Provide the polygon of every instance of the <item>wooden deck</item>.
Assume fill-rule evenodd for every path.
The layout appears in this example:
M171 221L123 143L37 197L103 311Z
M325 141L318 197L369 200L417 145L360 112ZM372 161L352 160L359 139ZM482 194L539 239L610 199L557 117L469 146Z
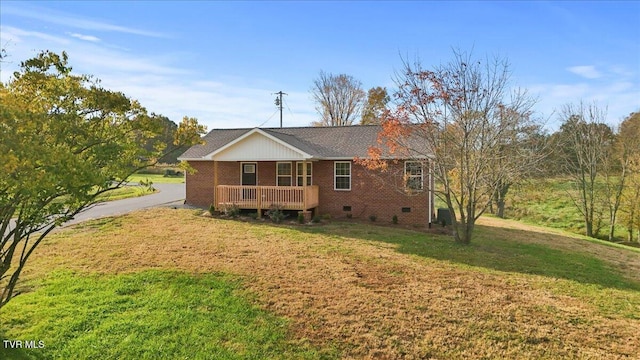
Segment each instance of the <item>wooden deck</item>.
M216 188L215 200L216 198L216 208L233 205L237 206L241 209L250 209L265 210L277 205L280 209L290 210L300 210L304 211L318 207L318 186L314 185L305 187L299 186L246 186L218 185Z

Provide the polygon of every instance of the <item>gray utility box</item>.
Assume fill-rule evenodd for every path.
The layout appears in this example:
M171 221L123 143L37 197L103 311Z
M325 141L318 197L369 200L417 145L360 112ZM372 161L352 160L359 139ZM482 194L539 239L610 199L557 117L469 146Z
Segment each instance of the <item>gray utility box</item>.
M443 225L451 225L452 221L451 214L448 208L438 208L437 211L437 223Z

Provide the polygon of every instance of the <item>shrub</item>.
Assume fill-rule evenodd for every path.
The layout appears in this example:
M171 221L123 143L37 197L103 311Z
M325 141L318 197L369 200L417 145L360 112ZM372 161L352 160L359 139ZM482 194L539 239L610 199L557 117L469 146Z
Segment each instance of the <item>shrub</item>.
M249 212L248 217L254 220L256 220L258 217L258 213L256 212L254 213L250 213Z
M270 208L266 215L275 223L281 223L287 215L283 211L281 206L277 204L273 204Z
M369 219L371 222L375 222L377 218L377 216L375 215L371 215L370 214Z
M184 175L185 174L181 171L172 169L165 169L164 172L163 177L180 177Z
M225 205L222 210L222 211L225 215L230 217L235 218L240 214L240 210L238 206L235 204L231 204L233 205Z
M393 215L392 219L392 223L394 224L398 224L398 219L397 215Z
M209 209L208 207L208 212L212 215L214 215L216 211L215 212L215 208L214 204L210 204Z
M315 223L320 223L321 221L321 217L319 215L315 215L312 219L312 222Z
M304 224L305 220L304 214L301 212L298 213L298 219L297 217L298 223L303 224Z

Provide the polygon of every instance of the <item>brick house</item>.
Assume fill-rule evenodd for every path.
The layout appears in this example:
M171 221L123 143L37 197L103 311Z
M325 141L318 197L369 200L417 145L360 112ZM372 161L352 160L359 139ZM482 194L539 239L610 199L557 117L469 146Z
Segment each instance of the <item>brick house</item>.
M307 216L311 212L322 215L328 214L333 218L368 218L373 215L381 222L390 222L395 214L401 224L431 225L434 212L433 179L428 156L413 156L408 160L386 155L390 165L386 171L370 170L354 161L355 158L367 158L369 147L378 145L377 137L382 127L374 125L367 126L217 129L210 131L203 139L205 143L191 147L178 159L187 161L197 172L186 176L186 203L203 207L213 205L217 208L232 205L245 209L256 209L258 213L276 204L284 209L304 211Z

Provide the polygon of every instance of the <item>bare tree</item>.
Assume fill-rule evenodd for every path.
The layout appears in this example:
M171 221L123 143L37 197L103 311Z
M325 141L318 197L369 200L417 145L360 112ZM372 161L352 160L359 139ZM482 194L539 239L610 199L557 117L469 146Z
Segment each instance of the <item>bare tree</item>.
M518 146L523 130L532 124L531 109L535 101L524 91L510 89L510 69L506 59L478 61L469 54L454 51L453 60L430 71L424 70L418 59L412 65L403 59L403 72L396 75L398 107L392 112L388 111L382 124L381 142L393 152L403 152L407 158L433 158L434 176L438 184L436 193L447 205L452 215L454 236L457 242L467 243L471 241L476 220L485 212L492 198L500 188L502 182L508 182L529 167L539 157L529 148ZM379 149L371 149L370 156L380 158L380 164L371 163L369 167L384 166L384 160L380 156L383 152ZM421 148L427 149L421 154Z
M489 174L495 177L491 182L495 184L495 191L489 205L492 213L501 218L505 217L506 198L513 185L520 183L540 170L541 159L545 159L549 152L547 138L543 132L541 124L531 119L533 115L530 111L522 112L504 107L498 114L501 119L501 126L507 129L506 136L502 137L498 146L498 156L495 164L498 170ZM500 171L505 167L504 161L510 162L515 160L519 163L507 165L518 170L509 172ZM496 206L495 213L493 209L494 202Z
M578 195L572 197L583 218L585 226L585 234L590 237L597 236L603 225L603 204L607 202L605 196L606 192L600 177L605 175L609 169L609 159L614 137L613 132L609 126L604 123L606 116L606 109L599 107L596 103L588 104L581 102L577 104L566 104L560 111L560 118L563 122L560 130L562 134L561 138L562 164L566 174L570 176Z
M613 199L614 205L620 206L622 213L622 219L627 229L628 235L628 241L633 241L634 233L634 228L640 235L640 124L640 112L636 112L629 115L621 124L617 134L614 146L614 153L619 163L619 171L622 188L618 197ZM609 232L613 232L612 228Z
M345 126L352 125L355 120L359 115L366 95L362 87L361 82L349 75L343 74L338 75L328 74L321 71L318 78L314 82L311 91L312 97L316 103L316 109L321 116L321 120L312 123L313 126Z

